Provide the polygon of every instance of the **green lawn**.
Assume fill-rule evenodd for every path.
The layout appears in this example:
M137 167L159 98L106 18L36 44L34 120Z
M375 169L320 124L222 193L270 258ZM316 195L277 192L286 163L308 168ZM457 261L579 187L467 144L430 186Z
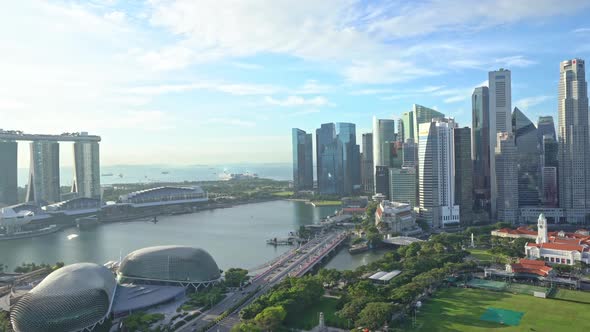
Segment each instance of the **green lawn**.
M282 191L280 192L273 192L272 194L273 196L284 197L289 197L293 195L295 193L292 191Z
M581 302L590 304L590 292L577 291L564 289L557 289L555 293L553 294L552 298Z
M487 249L468 248L467 251L469 251L473 257L480 261L493 261L493 255L487 252Z
M550 299L536 298L530 295L518 295L502 292L497 292L475 289L449 288L438 291L434 298L427 300L418 314L416 328L412 328L411 322L402 327L404 331L484 331L495 330L508 332L513 331L590 331L590 313L588 305L584 304ZM507 326L480 320L481 315L490 307L525 312L519 326Z
M333 200L323 200L321 201L312 201L313 205L317 207L320 206L339 206L341 205L341 201Z
M290 328L309 330L318 325L319 321L319 313L323 312L324 314L326 325L331 326L335 326L339 325L343 327L346 326L346 321L335 315L338 299L323 297L311 306L307 307L304 312L296 317L286 317L285 325Z

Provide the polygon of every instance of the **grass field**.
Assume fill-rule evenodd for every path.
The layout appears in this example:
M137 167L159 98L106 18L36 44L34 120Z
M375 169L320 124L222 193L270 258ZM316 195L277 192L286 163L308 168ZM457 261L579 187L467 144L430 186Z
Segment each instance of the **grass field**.
M493 255L487 252L487 250L485 249L468 248L467 251L469 251L473 257L480 261L493 261Z
M494 330L510 332L515 331L550 331L554 332L567 331L590 331L590 312L586 304L547 299L536 298L529 295L515 295L510 293L489 291L476 289L448 288L437 292L434 298L427 300L418 314L416 328L412 328L410 322L400 328L405 331L485 331ZM480 320L481 315L490 307L525 312L519 326L508 326Z
M273 196L282 197L289 197L293 195L295 193L292 191L282 191L280 192L276 192L272 193Z
M534 291L539 292L547 293L548 289L548 288L544 287L527 284L512 283L507 287L506 291L514 293L518 293L522 294L533 295Z
M315 206L317 207L320 206L339 206L341 205L341 201L333 200L324 200L320 201L314 201L310 202Z
M553 294L552 298L579 302L586 303L590 304L590 292L575 291L571 290L563 289L557 289L555 293Z
M338 299L323 297L311 306L306 308L306 310L301 314L291 319L287 318L285 325L290 328L309 330L318 325L319 321L319 313L323 312L324 314L326 325L333 326L340 324L340 326L346 326L346 321L335 315Z

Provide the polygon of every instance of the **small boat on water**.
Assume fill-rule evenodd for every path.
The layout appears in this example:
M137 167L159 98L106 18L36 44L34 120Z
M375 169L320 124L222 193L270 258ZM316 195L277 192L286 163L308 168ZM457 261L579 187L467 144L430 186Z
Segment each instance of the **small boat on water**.
M278 237L272 238L267 240L266 243L272 245L292 245L296 243L302 242L302 239L299 238L294 236L288 236L290 237L280 238L276 238Z
M352 245L348 250L350 254L355 254L364 252L369 250L369 247L367 243L361 243L363 244Z

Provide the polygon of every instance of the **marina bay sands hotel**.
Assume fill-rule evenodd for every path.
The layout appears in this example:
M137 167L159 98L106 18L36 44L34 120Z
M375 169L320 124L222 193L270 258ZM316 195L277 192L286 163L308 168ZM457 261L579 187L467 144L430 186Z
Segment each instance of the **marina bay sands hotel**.
M100 172L99 149L100 136L89 135L85 132L77 133L66 133L59 135L47 135L27 134L20 131L6 131L0 129L0 206L14 205L18 203L17 186L17 168L18 142L26 141L30 142L30 162L28 183L25 201L39 204L60 202L60 169L59 156L60 142L73 142L74 162L74 178L72 189L79 197L100 198L101 194L100 181Z

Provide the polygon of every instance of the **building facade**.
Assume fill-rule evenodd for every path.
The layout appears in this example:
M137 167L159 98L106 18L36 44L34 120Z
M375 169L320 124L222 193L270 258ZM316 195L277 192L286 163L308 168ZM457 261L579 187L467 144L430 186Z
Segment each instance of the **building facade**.
M502 68L498 70L489 72L488 78L489 90L489 103L490 145L490 151L492 154L495 150L497 142L497 133L512 132L511 101L511 71ZM496 210L498 193L496 175L497 173L495 164L496 158L490 158L491 193L490 198L491 214L492 218L497 217Z
M473 164L473 184L474 190L473 194L474 204L474 211L482 214L486 214L490 218L491 210L491 160L493 156L493 151L491 142L490 129L489 92L488 87L476 87L472 95L472 130L471 134L472 148L471 152Z
M73 144L74 154L74 179L72 188L72 192L78 193L78 197L95 198L101 198L100 175L100 165L99 142L76 142Z
M301 129L293 128L292 133L293 173L293 183L295 191L304 190L313 190L313 149L312 134L307 133Z
M379 194L383 195L387 199L389 199L390 191L389 170L389 166L375 166L375 194Z
M409 204L412 208L417 207L416 201L417 189L417 179L415 167L404 167L402 168L389 168L389 176L390 184L389 186L390 192L389 196L391 201Z
M414 210L410 204L384 200L378 206L375 215L375 220L376 226L381 227L382 231L386 231L388 233L405 233L414 231L416 227Z
M338 161L338 147L335 138L336 132L334 123L325 123L327 124L322 124L320 128L316 130L316 155L318 192L323 195L328 194L337 194L339 189L337 185L338 184L336 176L339 164Z
M35 141L30 143L31 155L30 159L29 180L27 190L26 201L40 203L45 202L52 203L60 201L60 180L59 157L59 143L50 141Z
M18 200L17 189L17 151L18 149L17 142L13 141L0 141L0 206L8 206L17 204Z
M532 121L521 111L515 106L512 116L512 131L514 135L517 152L518 184L519 206L540 206L542 189L541 160L541 153L538 141L538 134L537 129Z
M373 161L375 166L387 166L387 163L384 159L384 155L383 148L386 142L395 142L395 121L391 119L377 119L375 116L373 119Z
M413 109L411 113L412 119L411 123L413 127L413 138L415 142L419 142L419 125L423 123L430 123L432 120L444 118L445 116L444 114L433 109L417 104L413 104Z
M539 144L542 144L543 140L543 137L547 135L551 137L555 140L557 140L556 132L555 129L554 120L552 116L539 116L537 124L538 135L539 139Z
M558 157L559 165L558 173L559 197L559 205L566 210L567 217L569 222L584 223L590 206L590 147L589 134L587 85L585 77L585 65L584 60L574 59L561 62L558 96L558 137L559 153Z
M456 125L452 119L445 119L419 124L419 174L418 193L420 213L421 217L428 221L432 227L439 228L460 224L460 215L459 206L455 204L455 178L454 136L453 131Z
M361 181L362 191L366 193L374 193L374 176L373 149L373 133L366 133L362 135L362 140L361 145L362 149L361 160Z
M404 112L400 120L401 125L399 128L403 129L402 130L397 132L399 137L398 137L400 141L405 142L410 138L414 139L415 137L414 132L413 115L413 111L409 111L411 112Z
M456 128L453 130L454 138L455 175L455 203L459 205L460 209L460 219L462 225L471 225L473 221L473 166L471 152L471 130L468 126L461 128Z
M503 222L516 223L518 219L519 206L518 199L518 188L517 150L514 139L513 133L499 133L497 136L497 142L495 151L497 190L497 219Z

